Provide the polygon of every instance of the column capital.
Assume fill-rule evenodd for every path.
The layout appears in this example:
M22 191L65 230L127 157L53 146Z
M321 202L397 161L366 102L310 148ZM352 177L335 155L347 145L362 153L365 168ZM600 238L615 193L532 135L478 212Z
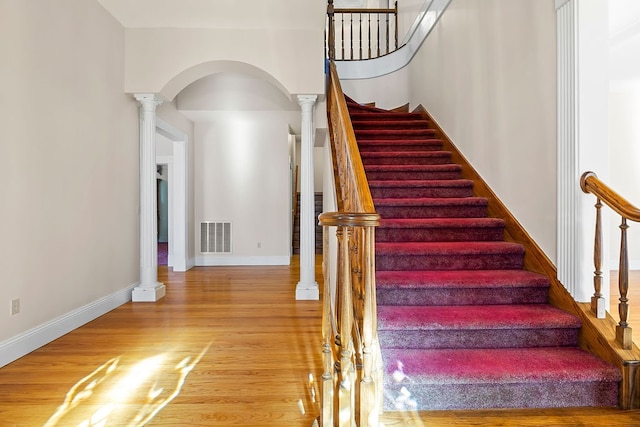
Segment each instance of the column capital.
M158 106L163 103L163 99L155 94L151 93L143 93L139 94L134 94L134 98L140 103L145 110L150 109L154 110Z
M309 106L313 106L316 102L318 97L317 95L297 95L297 99L300 106L304 107L305 105Z

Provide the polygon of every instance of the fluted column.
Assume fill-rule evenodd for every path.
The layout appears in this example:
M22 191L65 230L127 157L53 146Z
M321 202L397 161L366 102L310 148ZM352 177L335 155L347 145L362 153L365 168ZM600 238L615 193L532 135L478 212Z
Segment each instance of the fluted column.
M156 108L163 101L154 94L136 94L135 99L141 103L140 114L140 284L134 288L131 299L135 302L154 302L162 298L166 292L165 285L157 281L157 220L156 216L157 208L156 171Z
M296 287L296 300L319 300L319 288L315 278L315 228L316 222L314 204L314 172L313 149L314 144L313 137L313 111L317 95L299 95L298 100L302 110L301 119L301 159L300 192L300 280Z

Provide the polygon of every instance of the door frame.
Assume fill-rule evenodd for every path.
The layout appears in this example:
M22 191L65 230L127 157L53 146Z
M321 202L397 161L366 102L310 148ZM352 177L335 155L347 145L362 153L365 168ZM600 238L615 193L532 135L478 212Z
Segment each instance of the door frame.
M169 221L169 265L173 267L173 271L186 271L194 265L189 260L189 243L188 201L189 197L187 176L188 170L188 135L171 125L163 119L156 117L156 132L173 142L173 156L156 157L156 163L169 164L169 173L170 179L168 187L170 204Z

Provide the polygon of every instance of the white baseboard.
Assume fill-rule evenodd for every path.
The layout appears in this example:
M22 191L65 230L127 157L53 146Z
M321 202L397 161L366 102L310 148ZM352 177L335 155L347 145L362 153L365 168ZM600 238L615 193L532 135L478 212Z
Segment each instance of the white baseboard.
M0 368L37 349L83 325L126 303L131 301L132 291L137 284L128 287L95 301L21 334L0 343Z
M196 266L238 266L247 265L245 266L254 265L290 265L290 256L275 256L253 257L226 257L201 255L196 257Z

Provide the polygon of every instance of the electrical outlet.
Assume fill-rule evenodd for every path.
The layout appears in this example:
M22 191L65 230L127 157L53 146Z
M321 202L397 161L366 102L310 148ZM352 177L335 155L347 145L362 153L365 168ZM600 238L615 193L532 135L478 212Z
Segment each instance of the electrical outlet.
M257 248L261 248L261 242L257 242Z
M17 315L20 311L20 299L15 299L11 300L11 315Z

